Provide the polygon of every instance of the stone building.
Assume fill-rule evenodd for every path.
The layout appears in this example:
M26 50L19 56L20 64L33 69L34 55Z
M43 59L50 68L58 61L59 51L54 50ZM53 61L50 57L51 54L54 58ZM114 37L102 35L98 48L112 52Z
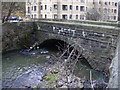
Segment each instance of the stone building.
M95 12L95 10L100 14L101 18L100 18L101 20L110 21L117 21L118 19L118 0L26 0L26 15L27 17L36 18L53 19L59 19L76 20L84 20L88 19L86 17L87 12L90 12L90 9L93 9Z

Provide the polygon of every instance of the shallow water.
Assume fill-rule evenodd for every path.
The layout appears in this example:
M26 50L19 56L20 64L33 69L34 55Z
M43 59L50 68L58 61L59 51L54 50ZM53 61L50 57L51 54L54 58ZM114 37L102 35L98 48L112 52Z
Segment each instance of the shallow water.
M19 49L18 51L15 51L9 52L5 54L3 54L2 61L2 68L3 72L2 70L3 86L5 88L9 88L11 87L16 88L33 87L37 86L38 84L43 83L40 81L42 77L45 73L46 71L43 69L51 64L49 63L50 59L46 57L50 56L48 55L50 54L54 54L55 56L55 52L50 52L47 54L42 54L30 55L25 54L25 55L20 53ZM90 73L90 69L92 72L92 80L104 80L104 76L102 72L96 71L90 68L88 64L87 66L87 63L79 63L81 62L77 63L76 67L75 72L74 72L76 76L81 77L85 79L88 79L89 81Z
M3 80L3 87L22 87L29 86L27 87L32 86L33 88L36 84L40 83L40 80L44 73L44 69L43 71L44 66L46 66L48 61L45 56L47 55L24 55L20 53L18 52L20 51L12 51L14 52L10 52L3 55L2 61L3 77L2 76Z
M75 68L76 68L74 72L76 76L83 78L87 80L90 80L90 70L92 74L91 75L92 80L104 80L106 78L104 74L103 73L103 72L98 71L94 70L85 62L79 62L77 63Z

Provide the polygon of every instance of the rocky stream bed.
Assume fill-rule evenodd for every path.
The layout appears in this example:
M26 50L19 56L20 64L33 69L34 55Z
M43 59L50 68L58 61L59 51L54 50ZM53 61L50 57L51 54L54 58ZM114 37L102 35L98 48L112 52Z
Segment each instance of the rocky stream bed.
M92 79L94 80L90 81L89 79L78 76L75 74L70 72L72 71L68 69L67 64L70 62L65 62L64 57L63 60L59 61L56 57L52 56L52 54L48 53L50 54L32 55L22 55L17 51L18 52L14 51L16 52L10 52L10 54L4 55L3 56L3 88L89 88L93 87L98 88L105 88L107 85L103 78L102 78L97 75L101 73L95 74L101 79L93 79L94 77L93 75ZM87 71L84 69L82 71L78 71L77 70L78 74L83 71ZM83 72L83 76L85 75ZM93 73L94 75L94 72Z

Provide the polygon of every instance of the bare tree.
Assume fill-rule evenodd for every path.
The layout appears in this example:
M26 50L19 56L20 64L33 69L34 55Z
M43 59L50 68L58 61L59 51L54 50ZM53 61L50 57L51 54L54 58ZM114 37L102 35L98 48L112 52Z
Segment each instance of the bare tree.
M25 3L11 2L2 2L2 16L6 16L6 18L3 18L3 23L5 19L5 21L7 21L11 15L12 14L14 13L15 15L15 12L20 11L21 13L25 13Z
M109 20L108 15L109 15L109 11L111 11L106 7L108 6L104 7L103 7L105 2L100 1L98 2L94 2L94 4L92 8L88 9L87 13L86 14L86 19L89 20L102 21L100 20L105 21Z
M15 6L15 2L11 2L10 5L8 12L7 17L5 20L7 21L10 16L12 11L14 10Z
M96 21L101 19L101 15L96 8L93 8L89 10L86 14L86 19L89 20L95 20Z

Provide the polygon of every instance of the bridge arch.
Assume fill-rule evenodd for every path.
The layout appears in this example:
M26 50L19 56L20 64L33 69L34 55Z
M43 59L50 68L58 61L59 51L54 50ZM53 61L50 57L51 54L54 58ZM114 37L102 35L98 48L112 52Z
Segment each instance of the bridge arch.
M44 48L44 47L49 49L52 50L52 49L57 50L62 50L66 48L69 44L66 42L62 40L58 39L48 39L44 41L40 44L40 47Z
M71 52L73 49L72 45L69 43L60 39L53 39L52 37L51 39L47 39L47 40L45 40L40 44L40 47L42 47L48 49L48 50L61 50L59 52L61 52L60 54L63 54L64 52L67 48L68 44L70 48L69 48L69 52ZM81 52L81 54L79 53L81 56L78 58L81 59L82 61L81 62L86 62L87 65L89 65L89 67L93 68L91 66L87 60L87 59L84 54L85 54L82 47L78 47L75 52L76 53L76 55L78 55L78 52ZM65 56L67 56L67 58L70 53L65 53ZM80 49L82 49L82 53ZM82 60L83 58L84 60ZM76 58L77 56L75 57ZM62 52L61 51L62 51Z
M36 30L37 35L36 35L39 42L40 43L49 39L58 39L62 40L66 42L70 45L74 44L77 40L78 41L78 45L82 46L77 50L83 50L82 54L87 60L93 68L97 70L104 71L106 72L110 63L109 57L112 56L113 56L115 50L117 37L118 33L118 29L114 30L113 28L102 27L90 26L90 28L87 24L87 26L78 24L74 24L70 23L69 24L65 23L63 25L63 21L62 23L56 22L40 22L36 23L38 27L39 27L37 31Z

